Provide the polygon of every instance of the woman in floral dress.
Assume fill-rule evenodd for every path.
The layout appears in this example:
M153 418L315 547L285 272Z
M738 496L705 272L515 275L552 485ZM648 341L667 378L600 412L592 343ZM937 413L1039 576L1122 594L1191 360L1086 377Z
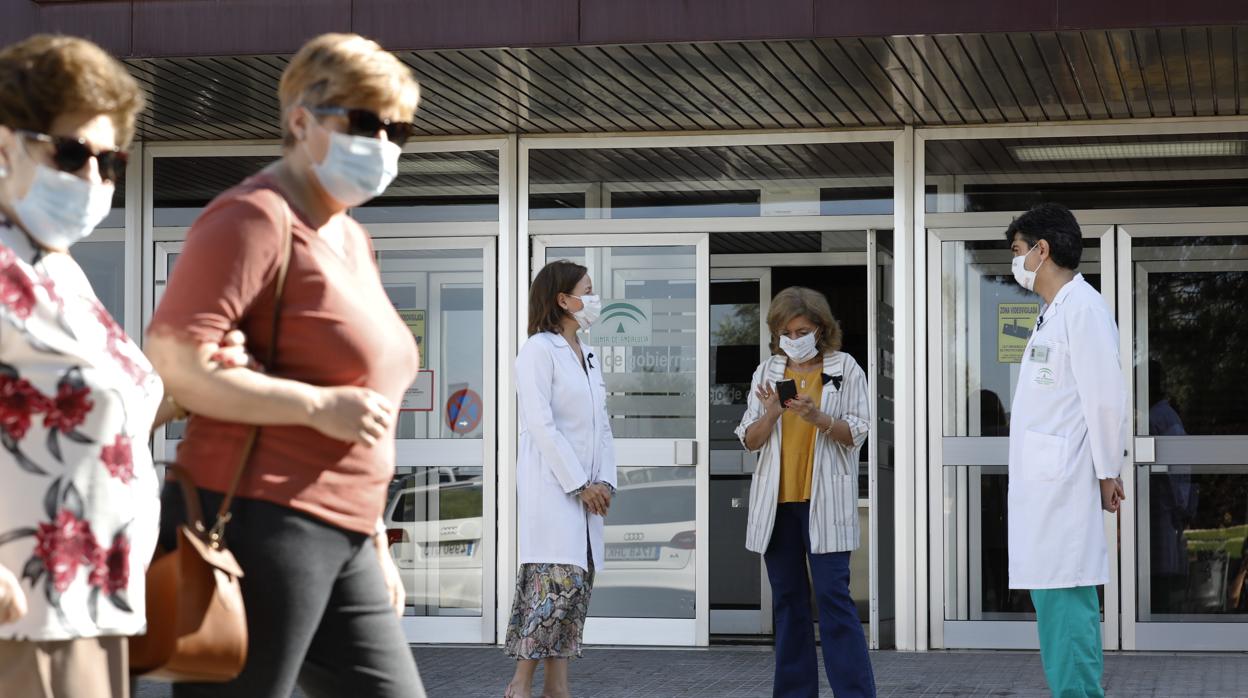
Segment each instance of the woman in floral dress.
M516 671L504 694L509 698L530 698L532 680L539 661L545 661L544 698L569 698L567 659L581 656L581 644L595 571L602 568L604 521L616 489L616 463L601 361L578 339L578 331L588 331L602 308L585 267L562 259L548 264L535 278L529 293L529 338L520 349L516 365L521 427L517 467L520 571L506 641L506 653L517 659Z
M126 152L143 99L136 83L119 63L91 42L69 37L40 35L0 50L0 694L7 698L125 697L129 691L126 637L144 631L144 573L157 537L158 485L147 443L154 422L171 418L177 407L163 399L163 385L142 353L101 305L83 272L67 250L91 232L111 209L115 182L125 174Z

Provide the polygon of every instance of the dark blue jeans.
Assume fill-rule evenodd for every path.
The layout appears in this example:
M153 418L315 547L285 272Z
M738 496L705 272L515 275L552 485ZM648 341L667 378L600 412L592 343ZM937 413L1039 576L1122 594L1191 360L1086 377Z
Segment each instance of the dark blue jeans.
M875 697L875 683L864 632L850 590L850 552L812 554L810 550L808 502L779 504L772 539L764 557L772 590L776 649L776 665L773 688L774 698L817 698L819 692L817 659L807 569L808 560L819 613L819 628L826 674L836 698Z

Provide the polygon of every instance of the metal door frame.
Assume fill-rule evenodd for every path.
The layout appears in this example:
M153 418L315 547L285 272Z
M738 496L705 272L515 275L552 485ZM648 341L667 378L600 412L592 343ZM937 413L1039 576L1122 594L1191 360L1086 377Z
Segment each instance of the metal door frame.
M465 643L493 642L495 628L496 530L496 526L482 526L482 611L480 616L403 616L402 625L410 643L426 643L435 637L438 642ZM438 249L482 249L483 339L497 326L495 237L420 237L372 239L375 251ZM183 251L185 228L159 228L153 246L153 267L144 271L148 276L143 301L145 318L150 318L168 277L169 257ZM483 519L491 519L497 508L497 411L487 409L482 419L482 440L462 440L466 446L480 445L483 473ZM431 454L442 453L443 457L434 465L472 465L459 440L449 444L440 443L444 439L396 440L396 462L428 460ZM497 395L496 343L485 341L483 345L483 395ZM171 460L179 440L166 439L163 427L153 434L154 454Z
M707 313L696 313L695 434L692 440L695 444L695 529L698 533L698 543L695 549L695 617L690 619L652 618L614 618L592 617L586 621L585 638L587 643L598 644L705 646L709 645L709 547L706 542L709 518L709 407L701 397L709 393L709 318ZM530 236L531 260L545 260L548 247L660 247L683 246L695 248L695 308L707 307L709 303L710 269L709 264L709 233L663 233L591 233ZM676 442L691 439L632 439L639 448L652 449L657 453L674 451ZM543 266L533 263L524 284ZM510 581L514 588L516 570L510 570Z
M773 614L770 602L771 590L764 562L760 554L758 562L760 570L760 607L758 611L746 610L709 610L709 622L712 626L711 633L741 635L767 635L773 631ZM771 266L716 266L716 259L731 255L711 255L711 282L718 280L755 282L759 284L759 306L760 324L759 331L760 363L768 356L767 347L770 339L766 324L766 319L772 295ZM742 466L750 455L741 448ZM711 451L707 462L714 458L714 451ZM743 258L750 255L738 255Z
M868 347L867 364L864 368L868 376L869 410L870 418L868 460L868 500L869 601L868 640L870 648L875 649L894 645L896 641L896 598L893 599L894 615L885 621L881 617L881 594L880 555L881 530L885 521L890 525L889 536L893 542L893 551L897 550L897 523L895 513L891 520L880 516L884 500L880 495L880 475L881 417L879 412L880 380L884 367L881 360L880 323L881 293L888 290L877 274L883 266L893 267L896 274L896 231L890 230L893 249L880 249L878 229L868 229L867 248ZM895 347L897 302L894 296L893 312L894 342ZM896 449L898 434L894 428L893 445ZM886 509L893 511L892 501ZM894 426L898 416L894 411ZM894 479L894 493L898 482ZM894 389L897 380L894 373Z
M841 221L829 220L824 230L842 232L865 232L863 252L834 252L767 254L731 254L711 255L712 279L731 279L756 280L760 285L760 360L765 360L770 336L766 323L767 314L772 296L771 271L777 267L863 267L867 269L867 327L868 345L865 367L869 382L871 422L867 455L869 491L866 499L858 498L858 508L868 507L868 536L869 606L868 639L870 648L880 649L882 638L892 637L892 628L882 633L880 620L879 535L880 526L878 500L879 439L878 414L879 289L874 271L881 263L881 255L892 261L892 256L878 248L878 228L848 228ZM759 634L770 634L773 630L770 584L760 555L760 563L763 567L760 606L761 610Z
M1141 491L1140 470L1158 461L1208 467L1243 466L1248 436L1202 436L1164 437L1138 436L1137 419L1148 419L1146 404L1140 415L1141 381L1148 381L1147 362L1137 371L1132 358L1147 356L1147 335L1140 332L1141 323L1146 321L1148 295L1137 293L1151 271L1158 271L1168 260L1135 260L1133 254L1137 239L1203 236L1214 237L1248 235L1248 223L1218 222L1214 223L1143 223L1117 226L1118 288L1118 312L1123 369L1135 417L1129 446L1131 467L1124 468L1123 477L1128 497L1123 506L1122 546L1121 555L1123 579L1133 582L1122 585L1122 645L1126 650L1183 650L1248 651L1248 627L1242 622L1185 620L1177 621L1139 621L1137 585L1140 567L1139 543L1148 533L1148 522L1137 523L1141 504L1137 495ZM1243 268L1248 261L1217 259L1211 256L1196 263L1213 271L1221 267ZM1242 220L1248 222L1248 210L1241 210Z
M983 227L983 216L964 216L965 225L927 229L927 357L928 475L930 501L940 503L944 500L945 462L955 463L959 466L999 466L1008 463L1008 437L944 437L945 394L944 325L957 319L946 318L943 283L943 242L1002 240L1004 227ZM946 620L945 579L948 571L943 506L932 505L928 530L928 548L931 552L928 607L931 648L1000 649L1037 649L1038 639L1034 621ZM1117 290L1114 248L1115 226L1096 223L1083 223L1084 236L1100 240L1101 295L1112 308ZM1110 583L1105 586L1105 611L1102 623L1103 649L1119 649L1119 565L1110 564ZM971 508L966 496L959 496L956 514L960 530L970 530ZM1104 532L1112 550L1117 537L1117 519L1105 515ZM958 575L960 589L969 583L969 564L960 564L953 573ZM958 487L969 491L966 472L957 471ZM971 557L969 547L964 551L960 541L955 541L960 556Z
M475 465L478 459L482 468L482 522L491 520L497 508L497 476L498 410L486 408L482 417L481 439L396 439L396 462L415 467L447 465ZM493 581L496 576L497 526L482 525L481 579L482 609L480 615L404 616L402 622L409 643L427 643L433 638L445 643L472 643L491 642L494 636L496 591ZM497 325L497 308L496 239L492 237L421 237L373 239L375 252L406 250L482 250L482 396L497 395L497 343L485 340ZM426 319L430 345L437 322L432 316L433 298L431 294ZM478 449L480 453L479 459L471 452Z
M153 266L145 270L144 291L142 295L142 315L141 326L146 328L150 322L156 306L168 281L169 265L169 258L182 252L185 242L179 241L158 241L153 244ZM167 424L157 429L153 430L152 439L152 450L156 461L174 461L176 448L180 441L166 438ZM161 472L161 480L163 483L163 472Z

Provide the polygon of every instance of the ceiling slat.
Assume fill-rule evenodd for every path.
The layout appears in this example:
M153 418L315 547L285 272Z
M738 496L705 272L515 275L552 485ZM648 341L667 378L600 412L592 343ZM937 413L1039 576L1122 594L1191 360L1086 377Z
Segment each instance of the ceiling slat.
M699 50L700 46L653 46L648 48L661 63L669 74L679 75L683 82L695 95L703 95L706 99L698 105L700 110L708 114L719 113L732 124L732 128L743 129L768 128L772 122L768 110L757 105L754 95L729 77L738 71L733 67L724 68L721 63L731 63L730 59L721 52L709 57Z
M1026 115L1026 121L1039 121L1060 120L1060 114L1050 114L1035 89L1024 66L1015 51L1008 35L987 35L979 37L986 62L1002 75L1020 108Z
M443 50L399 53L422 83L423 103L415 119L420 134L442 136L511 133L579 133L917 126L1248 114L1248 27L1194 27L1162 29L710 43ZM150 97L150 109L139 118L139 136L146 140L274 139L280 136L276 86L289 58L271 55L130 60L129 67ZM709 154L692 156L688 166L704 170L726 165ZM850 169L862 169L875 154L863 152L842 161Z

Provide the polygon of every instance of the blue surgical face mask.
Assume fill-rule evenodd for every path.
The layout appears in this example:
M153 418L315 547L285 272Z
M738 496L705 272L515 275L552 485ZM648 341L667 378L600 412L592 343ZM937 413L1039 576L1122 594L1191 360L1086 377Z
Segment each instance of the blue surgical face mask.
M347 207L358 206L383 193L397 175L401 148L394 143L376 138L350 135L331 131L329 148L323 162L313 164L313 170L320 184L330 196Z
M28 193L13 203L12 208L18 221L34 240L46 248L59 251L67 250L74 244L89 236L111 211L114 187L111 183L94 183L77 176L37 163L35 176Z

